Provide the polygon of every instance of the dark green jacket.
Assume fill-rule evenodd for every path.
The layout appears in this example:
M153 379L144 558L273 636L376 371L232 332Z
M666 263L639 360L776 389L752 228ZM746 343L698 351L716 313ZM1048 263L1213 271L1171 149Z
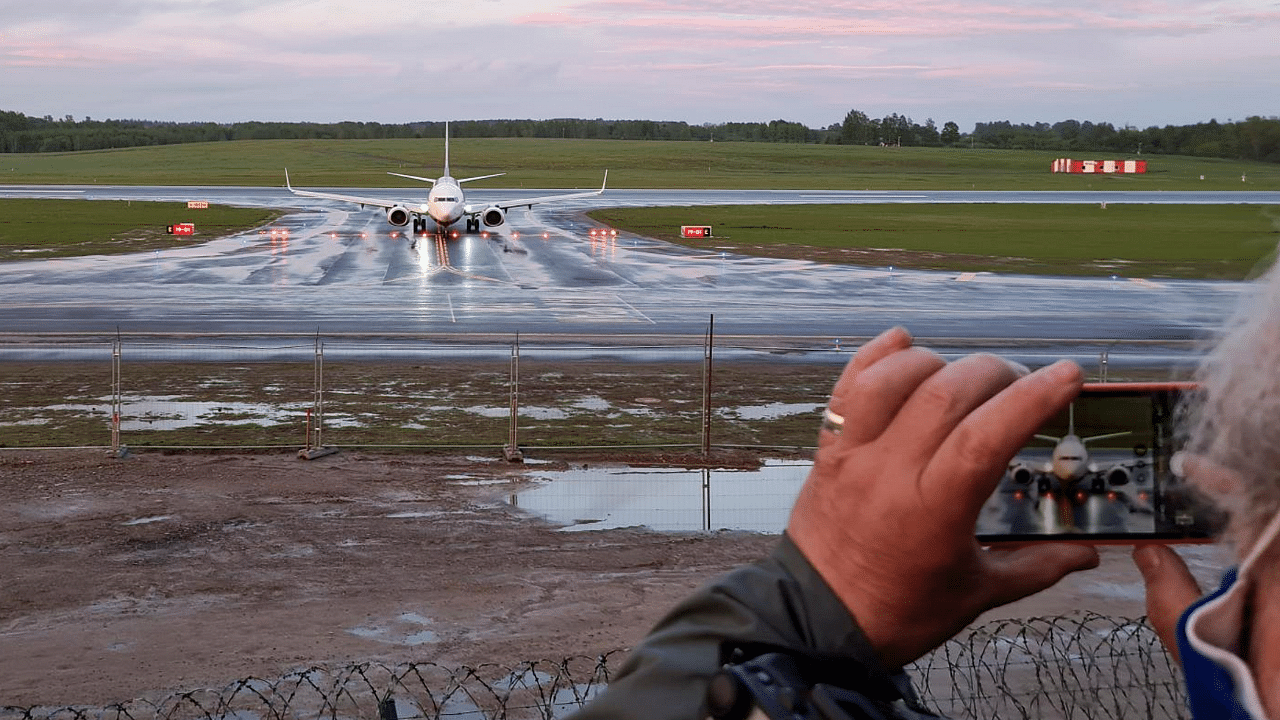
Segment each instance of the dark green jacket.
M865 636L854 619L786 534L767 559L735 570L705 586L674 608L629 656L606 690L568 720L701 720L706 717L706 691L709 680L725 663L746 660L773 649L813 659L838 660L842 666L851 662L861 668L843 687L881 697L887 692L907 699L893 704L904 717L921 710L902 672L891 675L880 667Z

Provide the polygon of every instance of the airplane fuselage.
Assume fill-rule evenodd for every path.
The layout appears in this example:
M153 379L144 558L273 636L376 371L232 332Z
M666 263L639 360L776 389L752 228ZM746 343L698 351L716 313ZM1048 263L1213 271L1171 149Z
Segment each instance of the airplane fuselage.
M429 194L426 206L426 214L442 229L446 228L461 219L464 214L465 198L460 184L453 177L445 176L435 181Z
M1077 435L1067 435L1056 444L1052 452L1051 473L1064 483L1071 483L1080 480L1089 468L1088 464L1089 456L1083 441Z

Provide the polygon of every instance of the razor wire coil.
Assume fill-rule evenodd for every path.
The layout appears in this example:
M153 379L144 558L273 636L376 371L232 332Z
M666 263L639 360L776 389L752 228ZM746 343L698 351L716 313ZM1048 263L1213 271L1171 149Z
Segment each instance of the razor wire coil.
M293 720L303 718L335 720L551 720L564 717L602 691L623 662L623 650L603 655L449 668L433 662L410 662L393 665L365 661L338 667L314 666L273 679L247 677L224 686L175 692L158 699L138 699L102 706L0 707L0 720ZM992 621L972 627L907 668L923 701L937 712L952 718L1039 720L1089 720L1143 718L1181 720L1190 716L1180 672L1146 621L1088 613L1060 616Z

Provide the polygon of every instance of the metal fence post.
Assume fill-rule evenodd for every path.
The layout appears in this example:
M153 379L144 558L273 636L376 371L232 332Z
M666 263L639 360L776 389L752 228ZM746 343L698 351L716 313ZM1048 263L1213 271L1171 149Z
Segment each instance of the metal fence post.
M517 332L513 345L510 363L509 398L509 433L508 442L504 449L504 458L511 462L523 462L523 456L519 448L518 435L519 391L519 368L520 350L519 337Z
M120 443L120 430L122 407L122 385L121 362L122 341L118 333L113 343L112 353L111 400L111 456L119 458L126 457L128 453L127 448Z
M338 452L337 448L327 447L323 445L324 402L324 365L323 342L317 333L315 344L315 353L313 371L313 402L308 414L308 429L307 446L298 452L298 457L302 459L313 459Z
M713 357L714 331L714 313L709 320L704 349L703 398L702 439L702 453L704 457L710 454L711 438L711 416L712 410L711 399Z

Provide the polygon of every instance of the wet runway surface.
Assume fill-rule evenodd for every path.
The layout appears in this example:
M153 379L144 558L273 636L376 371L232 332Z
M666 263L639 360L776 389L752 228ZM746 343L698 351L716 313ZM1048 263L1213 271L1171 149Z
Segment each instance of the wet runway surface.
M0 264L0 333L172 333L359 334L444 333L701 334L714 313L717 335L863 337L900 323L921 337L1059 340L1065 348L1084 338L1100 343L1181 340L1196 338L1220 324L1239 292L1239 283L913 272L729 256L713 250L687 249L627 234L597 240L587 234L594 225L579 213L594 207L613 205L858 202L1280 202L1280 193L862 193L811 191L610 191L598 198L513 210L501 237L410 241L377 210L294 197L275 188L0 187L0 197L80 197L88 199L196 200L243 205L301 208L273 225L283 233L252 232L220 240L146 254ZM530 189L473 191L471 202L530 195ZM408 200L413 190L360 190Z

